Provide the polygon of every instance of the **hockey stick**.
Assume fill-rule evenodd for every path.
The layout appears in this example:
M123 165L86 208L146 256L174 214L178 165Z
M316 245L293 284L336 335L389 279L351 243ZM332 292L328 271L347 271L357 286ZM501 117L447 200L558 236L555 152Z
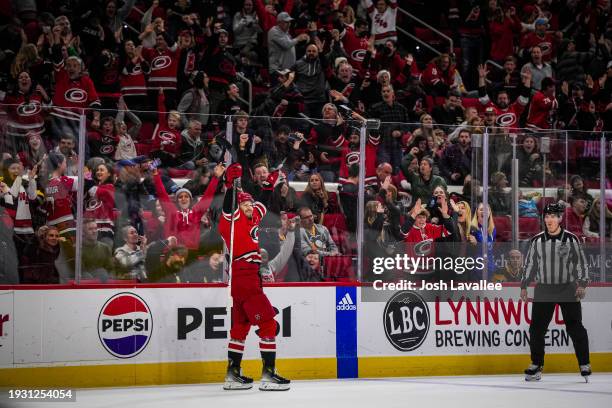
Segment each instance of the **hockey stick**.
M233 253L234 237L236 204L237 190L240 186L240 178L238 178L233 181L231 215L230 236L229 251L228 282L228 315L232 316L231 315L231 308L233 304L233 301L231 293L233 265Z

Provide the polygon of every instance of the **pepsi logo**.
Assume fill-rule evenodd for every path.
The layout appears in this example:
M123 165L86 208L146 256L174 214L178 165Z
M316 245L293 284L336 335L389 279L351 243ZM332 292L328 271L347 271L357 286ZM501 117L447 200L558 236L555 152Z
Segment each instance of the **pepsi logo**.
M102 307L98 320L98 334L103 347L112 355L119 358L131 358L142 352L146 347L152 335L153 327L152 313L144 300L140 297L132 293L125 292L114 295Z
M152 60L151 65L151 69L156 70L164 69L165 68L171 65L171 59L170 57L165 55L160 55L162 56L158 56Z
M364 57L365 57L366 51L365 49L356 49L358 50L354 50L351 54L351 59L355 61L363 61Z
M505 127L511 126L515 124L516 122L516 116L513 112L509 112L501 115L497 117L497 122L500 126Z
M37 102L33 101L29 103L24 103L20 104L17 108L17 114L21 116L30 116L38 114L41 112L41 105Z
M71 102L78 103L84 102L86 101L88 96L87 92L81 89L77 88L71 88L66 91L64 95L65 99Z

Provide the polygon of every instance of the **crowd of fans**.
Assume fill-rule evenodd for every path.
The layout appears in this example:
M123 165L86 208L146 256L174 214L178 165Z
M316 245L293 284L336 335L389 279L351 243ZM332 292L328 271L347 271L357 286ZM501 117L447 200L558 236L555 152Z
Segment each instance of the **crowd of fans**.
M201 0L11 1L0 9L0 171L0 217L2 221L2 282L55 283L73 280L77 262L83 279L106 282L121 278L139 282L217 282L223 280L223 245L216 228L222 203L226 165L237 162L243 166L242 189L258 200L269 185L274 189L259 236L265 255L261 274L265 281L319 281L327 279L355 279L356 227L364 222L365 279L373 278L367 265L374 257L405 253L419 256L476 254L486 237L490 275L499 280L516 280L521 255L511 251L501 269L492 254L499 233L498 217L510 215L513 143L519 160L518 184L523 187L560 186L557 200L567 203L565 225L584 240L612 239L612 203L608 198L606 214L600 214L599 199L587 192L599 175L599 137L611 129L612 29L608 0L443 1L436 7L418 0L246 0L238 2ZM456 49L440 47L441 55L429 54L415 43L399 42L398 26L420 36L427 36L397 12L400 6L455 39ZM481 192L482 133L489 133L489 217L486 231ZM520 217L537 219L544 196L522 195L519 203ZM380 119L380 128L366 130L364 180L359 177L359 148L365 119ZM357 219L358 183L366 183L365 220ZM612 142L608 138L606 151L607 189L612 188ZM81 247L76 251L78 207L82 207ZM607 237L599 237L599 218L605 218ZM418 270L422 277L439 276L440 270ZM305 191L295 191L296 182L305 182ZM85 163L82 180L78 178L80 162ZM83 203L76 202L78 190L83 191ZM482 276L479 269L466 279Z

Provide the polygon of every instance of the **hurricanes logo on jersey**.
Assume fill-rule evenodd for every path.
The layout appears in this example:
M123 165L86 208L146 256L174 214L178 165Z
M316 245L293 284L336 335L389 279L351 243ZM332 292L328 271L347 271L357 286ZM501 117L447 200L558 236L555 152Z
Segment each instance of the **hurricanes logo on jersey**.
M259 226L254 226L250 231L249 233L251 237L254 242L258 243L259 231Z
M358 164L359 162L359 152L351 152L346 155L346 163L349 167L354 164Z
M39 103L33 101L29 103L23 103L18 106L17 111L18 115L23 116L30 116L38 114L41 112L41 107Z
M364 49L357 49L359 50L354 50L351 54L351 59L361 62L364 58L366 53L366 50Z
M497 118L497 122L500 126L504 127L507 127L512 125L516 123L516 116L513 112L510 112L499 115Z
M161 131L160 133L159 131L159 138L164 141L173 142L174 142L175 137L173 133L165 131Z
M167 67L171 64L171 58L168 56L164 55L156 57L152 60L151 67L152 70L159 70L163 69Z
M430 254L432 250L433 245L433 241L434 240L428 239L415 244L414 249L416 255L419 256L426 256Z
M76 103L81 103L86 101L88 96L86 91L82 89L76 88L71 88L66 91L64 95L65 99L71 102Z

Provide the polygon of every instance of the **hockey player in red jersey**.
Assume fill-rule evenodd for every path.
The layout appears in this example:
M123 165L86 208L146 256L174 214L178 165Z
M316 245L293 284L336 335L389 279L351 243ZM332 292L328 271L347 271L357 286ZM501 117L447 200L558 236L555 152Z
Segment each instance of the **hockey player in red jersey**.
M218 229L226 245L231 251L231 295L233 300L232 323L228 348L228 367L224 385L225 390L248 389L252 387L253 379L243 376L240 368L246 337L252 325L257 325L260 338L260 350L263 363L263 367L260 390L288 390L290 381L278 375L275 370L276 348L275 340L277 324L274 318L276 313L263 291L259 271L261 259L258 237L259 224L266 213L266 207L260 202L255 202L250 194L239 191L234 198L234 181L242 178L242 167L237 163L228 167L226 174L226 193L223 208L223 214L219 222ZM279 175L279 171L271 173L264 185L262 197L270 197L274 184ZM232 207L236 201L239 208ZM232 217L234 226L232 233Z

